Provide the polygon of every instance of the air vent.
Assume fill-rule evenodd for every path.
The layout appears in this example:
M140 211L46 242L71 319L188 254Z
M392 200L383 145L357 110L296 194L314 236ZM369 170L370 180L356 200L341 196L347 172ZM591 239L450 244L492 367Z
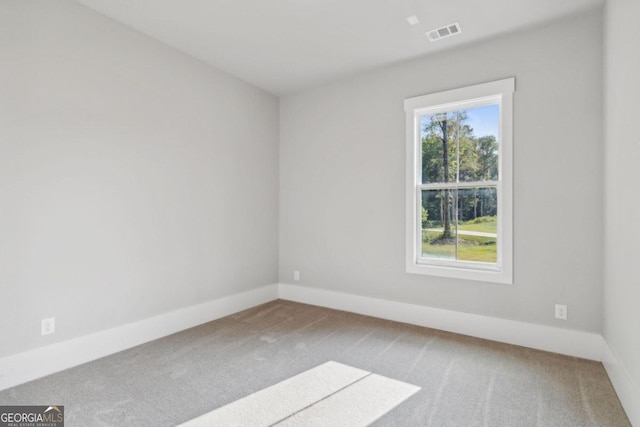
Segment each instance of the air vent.
M459 23L455 23L451 24L432 30L426 32L427 36L431 42L438 40L458 34L462 32Z

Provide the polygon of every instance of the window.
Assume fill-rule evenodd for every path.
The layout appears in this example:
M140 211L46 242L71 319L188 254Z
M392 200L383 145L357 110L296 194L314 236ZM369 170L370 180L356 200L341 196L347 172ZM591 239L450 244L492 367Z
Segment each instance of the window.
M407 119L407 272L500 283L512 284L512 99L515 82L511 78L493 82L406 99L405 108Z

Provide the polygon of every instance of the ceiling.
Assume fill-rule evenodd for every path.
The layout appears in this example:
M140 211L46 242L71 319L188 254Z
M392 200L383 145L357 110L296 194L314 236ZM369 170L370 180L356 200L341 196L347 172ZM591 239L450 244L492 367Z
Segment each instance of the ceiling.
M601 5L604 0L75 0L118 21L272 93L280 95L310 87L351 74L445 49L540 23ZM424 31L454 23L460 22L462 34L430 43ZM416 15L420 24L410 26L406 17Z

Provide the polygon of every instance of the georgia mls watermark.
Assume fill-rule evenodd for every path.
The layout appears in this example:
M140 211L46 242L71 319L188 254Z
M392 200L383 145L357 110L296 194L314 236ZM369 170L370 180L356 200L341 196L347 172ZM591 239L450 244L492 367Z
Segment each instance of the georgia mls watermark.
M49 406L0 406L0 427L64 427L64 406L58 405L53 405Z

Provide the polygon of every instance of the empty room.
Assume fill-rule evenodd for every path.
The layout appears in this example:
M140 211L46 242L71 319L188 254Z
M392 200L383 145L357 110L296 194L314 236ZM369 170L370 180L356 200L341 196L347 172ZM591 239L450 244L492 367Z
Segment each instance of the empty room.
M569 426L640 426L640 244L638 184L640 180L640 133L634 130L640 96L640 3L636 0L274 0L0 0L0 427L127 426Z

